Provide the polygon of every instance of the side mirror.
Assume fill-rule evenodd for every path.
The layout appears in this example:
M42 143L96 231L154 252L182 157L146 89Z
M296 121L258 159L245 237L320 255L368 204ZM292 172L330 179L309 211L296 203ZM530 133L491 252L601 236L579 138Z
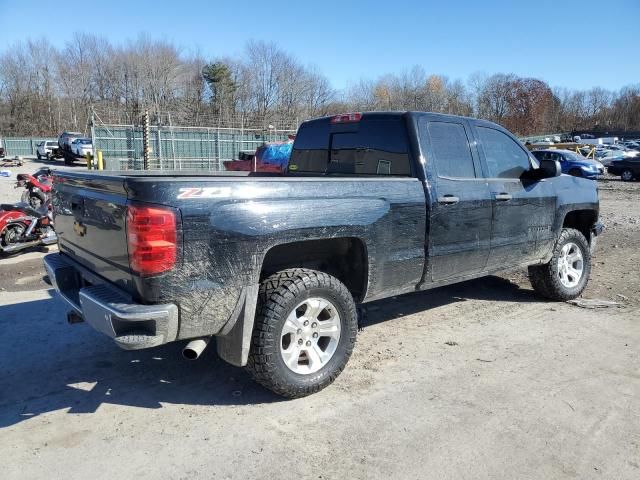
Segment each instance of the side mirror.
M539 178L550 178L557 177L561 175L561 169L560 162L556 160L541 160L540 163L539 174Z
M536 169L532 168L529 170L524 172L521 178L526 179L537 181L546 178L551 178L556 177L561 175L561 169L560 162L556 160L543 159L539 161L540 167Z

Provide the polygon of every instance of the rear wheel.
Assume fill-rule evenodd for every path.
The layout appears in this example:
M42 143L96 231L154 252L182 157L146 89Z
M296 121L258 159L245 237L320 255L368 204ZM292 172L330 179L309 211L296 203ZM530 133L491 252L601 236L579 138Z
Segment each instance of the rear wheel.
M38 151L37 154L37 159L40 160L41 160L42 157L40 153Z
M357 332L357 317L355 303L348 289L337 279L325 273L307 269L288 269L270 276L260 286L258 306L247 369L256 381L279 395L291 398L301 397L317 392L332 383L344 368L352 352Z
M13 224L8 224L0 234L0 245L3 247L8 247L21 241L25 231L26 231L26 225L21 223L11 223Z
M551 260L546 265L529 266L529 277L534 290L541 295L550 299L564 301L576 298L582 293L587 284L591 268L591 257L589 245L583 234L577 230L569 228L564 228L556 243Z
M624 181L631 181L634 179L634 175L632 170L628 169L626 169L621 172L621 179Z

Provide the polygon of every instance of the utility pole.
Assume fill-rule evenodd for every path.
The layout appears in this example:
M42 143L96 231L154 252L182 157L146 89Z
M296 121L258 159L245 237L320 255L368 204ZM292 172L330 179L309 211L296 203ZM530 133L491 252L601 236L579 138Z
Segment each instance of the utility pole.
M145 109L143 116L143 169L148 171L149 167L149 157L150 151L149 144L150 138L149 119L149 115L148 110Z

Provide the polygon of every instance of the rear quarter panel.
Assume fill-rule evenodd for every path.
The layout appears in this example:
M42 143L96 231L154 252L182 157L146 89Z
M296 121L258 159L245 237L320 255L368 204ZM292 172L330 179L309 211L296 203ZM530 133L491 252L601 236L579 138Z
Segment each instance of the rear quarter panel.
M182 263L174 273L162 279L164 292L179 299L182 316L179 338L186 338L218 332L231 316L241 298L242 288L259 282L262 262L269 249L277 245L306 240L355 237L363 241L368 256L367 291L365 301L413 289L422 277L424 265L425 223L425 198L422 184L418 179L408 178L363 179L359 178L293 178L271 177L244 179L222 177L209 180L197 179L181 179L127 180L131 201L151 199L156 203L179 207L182 216L183 232Z

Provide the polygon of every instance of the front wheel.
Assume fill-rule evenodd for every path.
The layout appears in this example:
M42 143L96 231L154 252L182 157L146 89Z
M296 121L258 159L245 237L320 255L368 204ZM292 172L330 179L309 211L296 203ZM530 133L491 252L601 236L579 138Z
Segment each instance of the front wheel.
M630 169L626 169L622 171L621 175L621 179L628 182L633 180L634 176L633 171L630 170Z
M589 245L583 234L575 229L563 228L554 248L551 260L546 264L542 265L530 266L528 270L530 282L537 293L549 299L564 301L576 298L582 293L587 284L591 268L591 257Z
M40 160L42 159L42 157L40 153L38 151L37 154L37 159Z
M291 398L302 397L319 391L332 383L346 366L354 347L357 331L357 315L353 297L345 285L336 278L322 272L306 269L287 269L271 276L262 282L259 293L258 306L247 369L256 381L279 395Z

